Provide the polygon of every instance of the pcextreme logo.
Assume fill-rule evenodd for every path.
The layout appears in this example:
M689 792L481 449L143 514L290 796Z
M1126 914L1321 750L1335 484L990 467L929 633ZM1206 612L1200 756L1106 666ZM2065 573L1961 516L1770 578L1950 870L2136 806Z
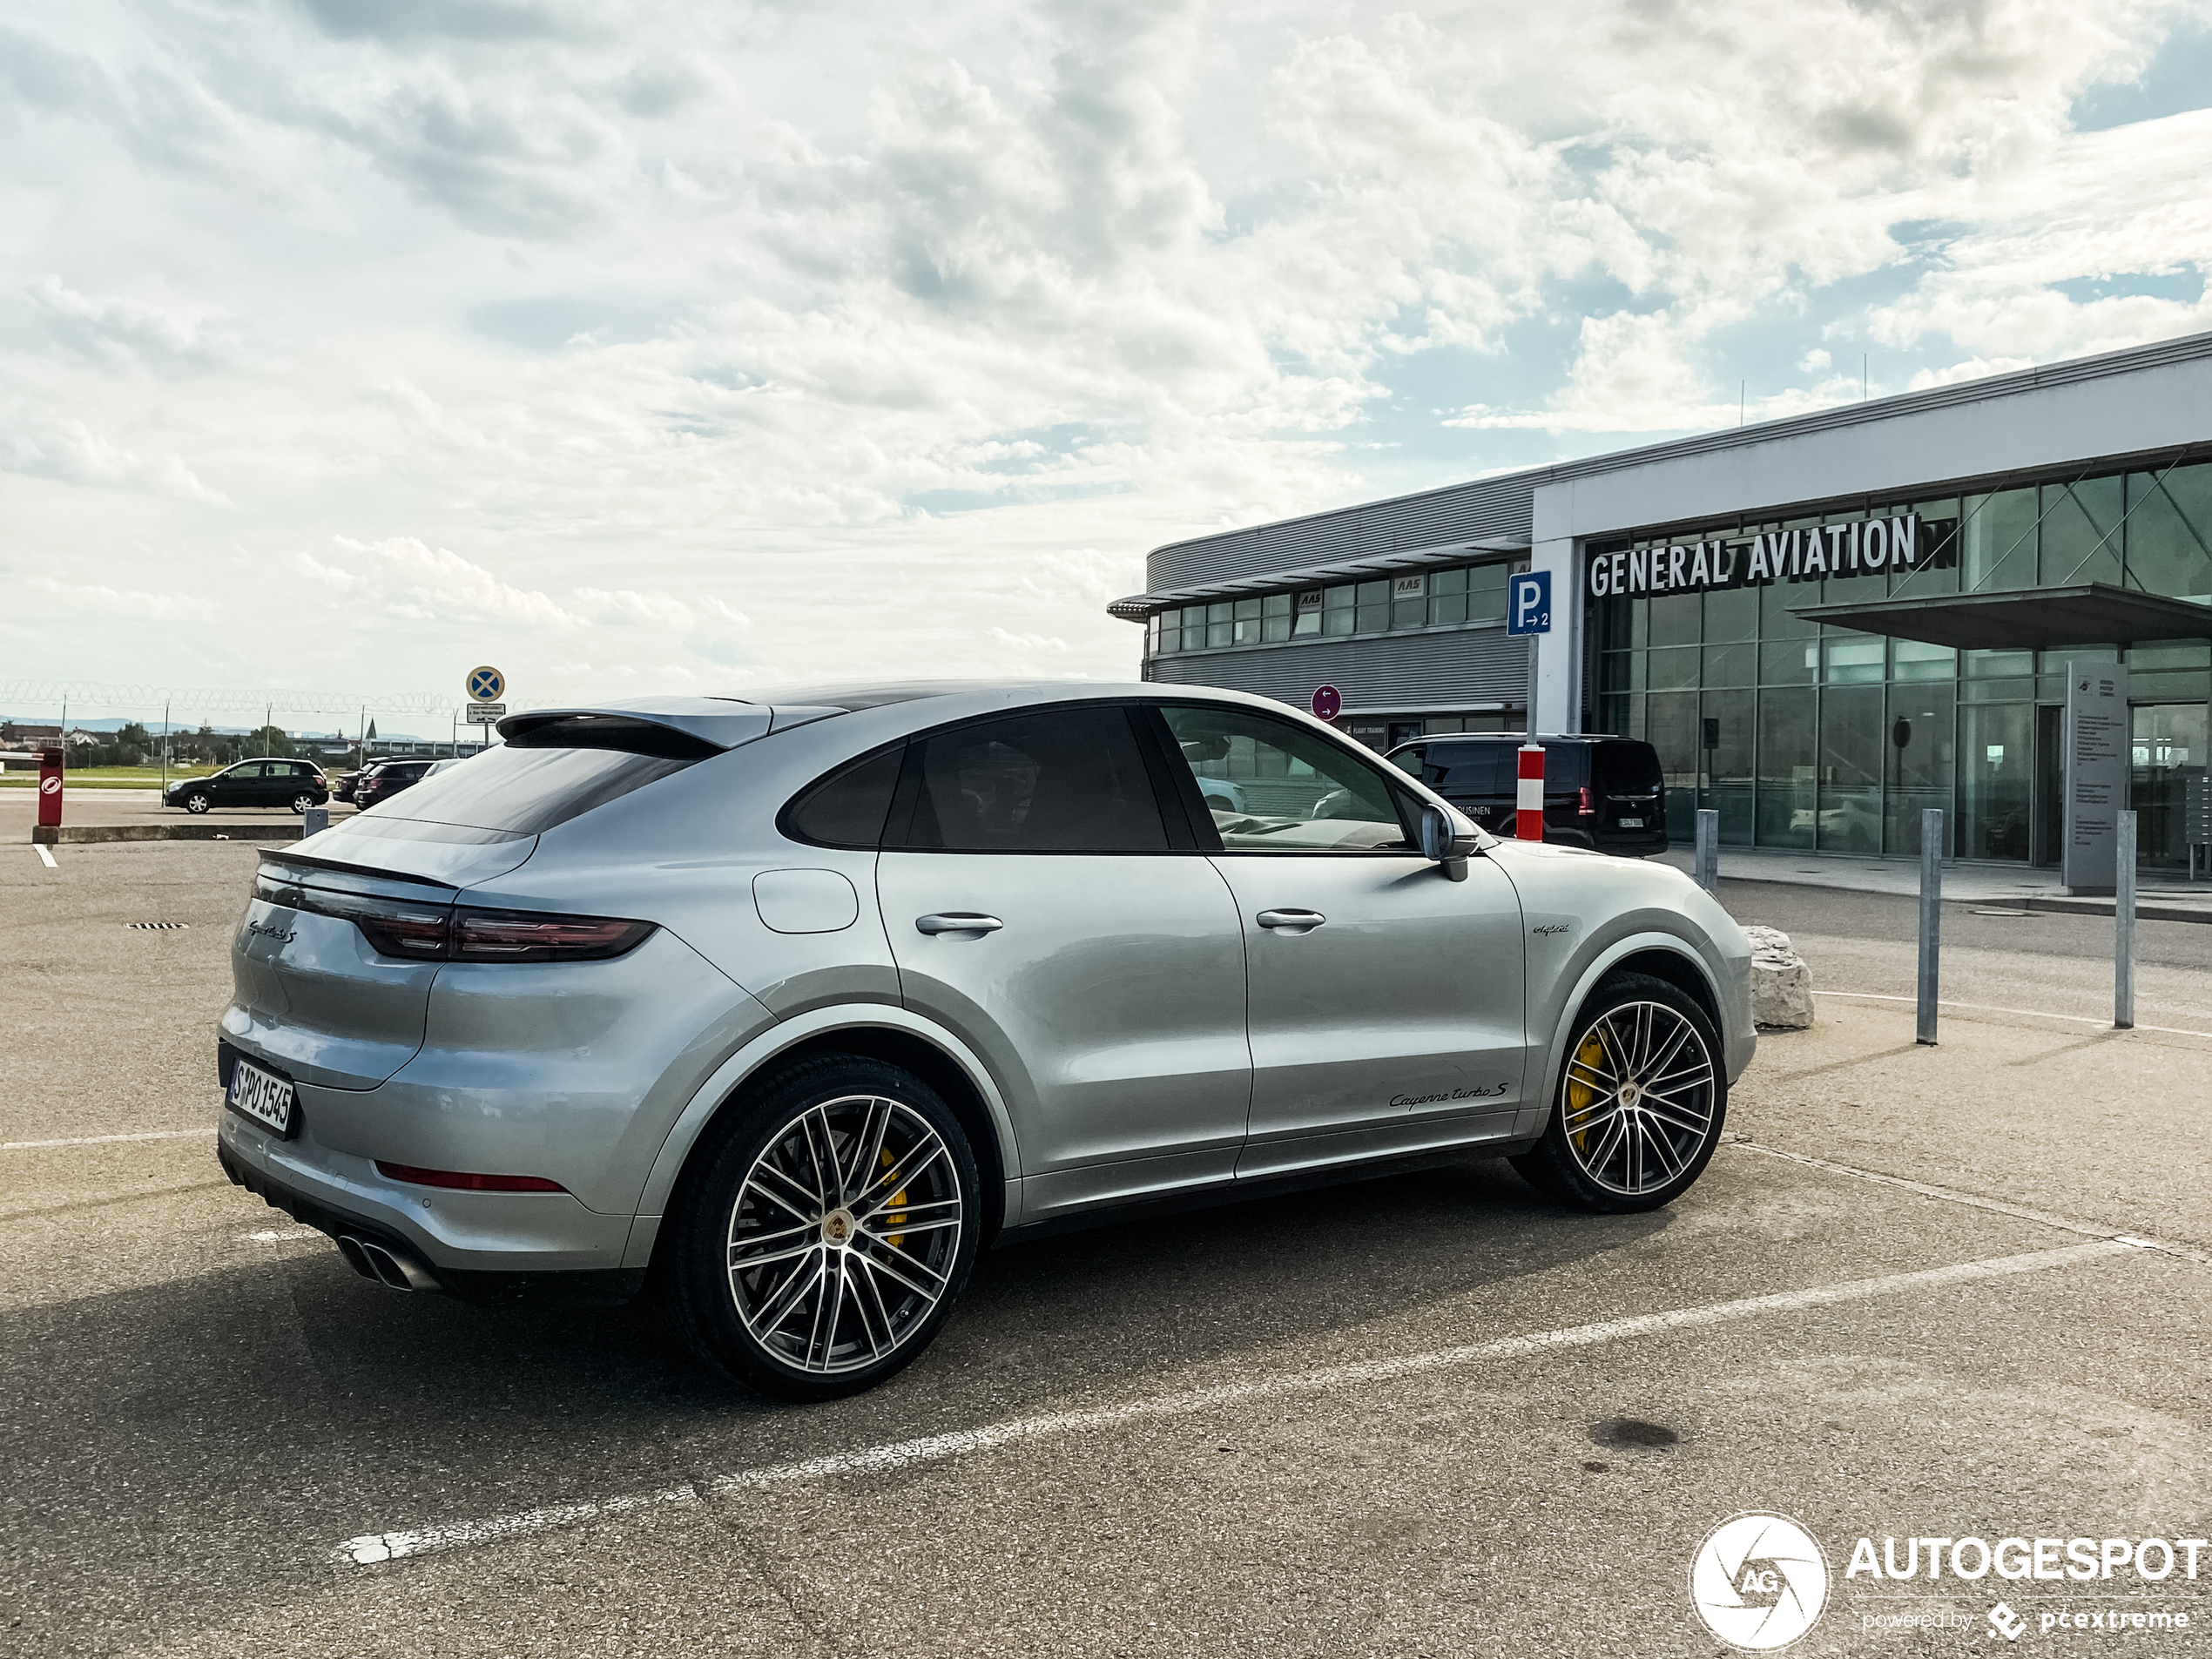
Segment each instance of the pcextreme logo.
M1804 1636L1817 1623L1827 1602L1831 1579L1826 1560L1817 1541L1798 1523L1783 1515L1753 1512L1733 1515L1710 1532L1692 1558L1689 1584L1691 1604L1714 1637L1745 1651L1769 1652L1786 1648Z

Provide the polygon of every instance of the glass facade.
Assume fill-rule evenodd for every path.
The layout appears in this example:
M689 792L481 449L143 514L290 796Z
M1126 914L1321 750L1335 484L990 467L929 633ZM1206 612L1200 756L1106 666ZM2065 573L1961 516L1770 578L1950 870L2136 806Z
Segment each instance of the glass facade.
M1147 631L1147 654L1157 657L1335 635L1369 635L1437 627L1504 623L1506 589L1514 562L1503 561L1399 575L1392 577L1168 610L1151 617Z
M1911 568L1724 590L1588 599L1589 690L1586 729L1645 738L1657 748L1668 782L1669 836L1691 839L1697 808L1716 808L1724 843L1867 854L1917 854L1922 809L1944 808L1955 857L2056 863L2055 748L2068 659L2113 655L2090 641L2073 651L1962 651L1807 623L1793 611L1814 604L2099 582L2212 604L2212 462L2051 480L1957 496L1858 503L1825 516L1752 520L1589 544L1590 555L1714 539L1733 546L1738 570L1755 536L1915 512L1932 550ZM2134 801L2146 866L2182 867L2181 808L2188 779L2206 769L2212 642L2200 640L2140 645L2124 651L2134 705Z

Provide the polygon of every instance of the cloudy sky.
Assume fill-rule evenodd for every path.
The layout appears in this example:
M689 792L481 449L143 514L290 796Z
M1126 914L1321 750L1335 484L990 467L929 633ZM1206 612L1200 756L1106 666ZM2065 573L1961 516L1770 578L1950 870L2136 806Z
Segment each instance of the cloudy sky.
M467 666L499 663L521 701L886 674L1134 675L1137 633L1101 607L1142 585L1143 550L1174 537L1736 422L1858 397L1863 368L1874 395L2212 328L2212 0L1482 4L853 3L723 0L28 0L0 24L0 679L455 693Z

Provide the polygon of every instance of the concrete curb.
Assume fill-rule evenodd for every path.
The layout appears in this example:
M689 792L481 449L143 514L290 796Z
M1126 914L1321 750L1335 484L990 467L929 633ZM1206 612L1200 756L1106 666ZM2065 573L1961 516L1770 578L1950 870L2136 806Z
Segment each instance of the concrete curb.
M182 840L291 840L301 839L303 828L298 824L237 824L189 822L171 824L64 826L44 834L34 833L34 839L47 845Z

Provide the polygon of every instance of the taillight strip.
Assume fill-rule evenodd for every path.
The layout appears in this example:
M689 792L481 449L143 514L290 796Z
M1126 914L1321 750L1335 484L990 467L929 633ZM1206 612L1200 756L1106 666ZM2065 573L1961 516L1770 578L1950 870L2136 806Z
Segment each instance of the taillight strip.
M445 1189L482 1191L563 1193L567 1190L559 1184L542 1177L474 1173L435 1170L377 1160L374 1165L379 1173L390 1179L409 1184Z

